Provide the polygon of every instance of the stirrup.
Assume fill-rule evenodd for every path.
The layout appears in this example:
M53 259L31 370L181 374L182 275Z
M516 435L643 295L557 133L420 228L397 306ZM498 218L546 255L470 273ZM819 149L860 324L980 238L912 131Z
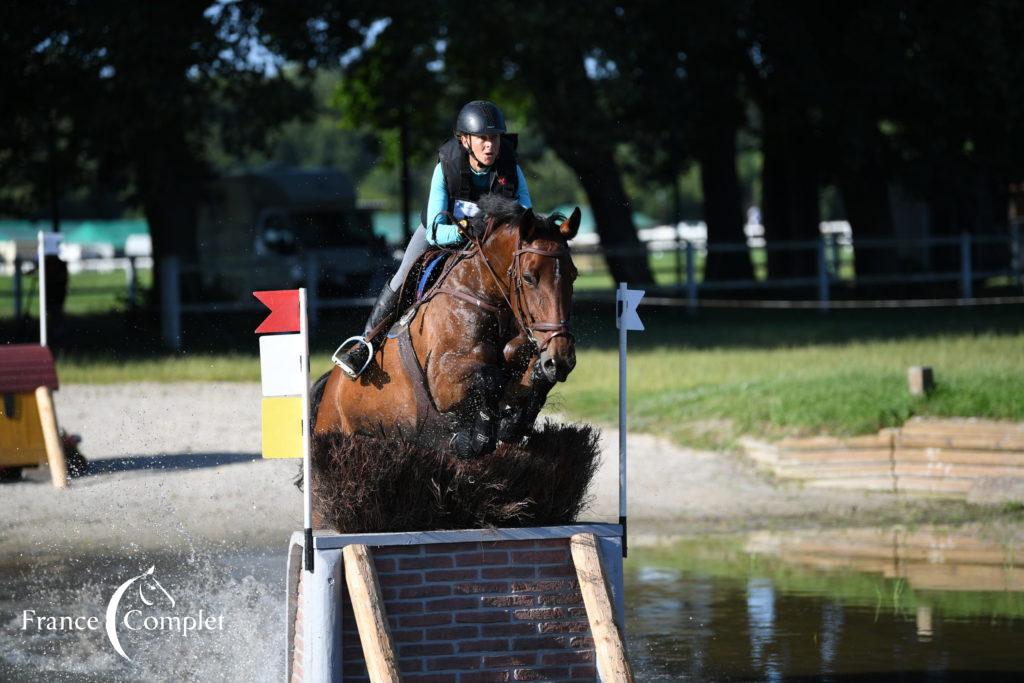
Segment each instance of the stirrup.
M344 340L331 357L332 362L340 368L348 375L354 379L360 376L374 358L374 350L372 342L371 342L361 335L357 335ZM366 346L368 351L367 359L359 370L354 374L339 360L338 355L342 350L348 346L350 342L358 342Z

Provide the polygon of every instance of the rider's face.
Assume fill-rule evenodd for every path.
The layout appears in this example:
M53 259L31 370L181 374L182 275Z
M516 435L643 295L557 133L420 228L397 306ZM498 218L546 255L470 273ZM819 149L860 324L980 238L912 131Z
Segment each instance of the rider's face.
M478 135L460 135L463 146L471 148L473 153L470 157L470 162L474 170L481 170L481 166L488 167L494 164L498 157L500 146L500 134L482 136Z

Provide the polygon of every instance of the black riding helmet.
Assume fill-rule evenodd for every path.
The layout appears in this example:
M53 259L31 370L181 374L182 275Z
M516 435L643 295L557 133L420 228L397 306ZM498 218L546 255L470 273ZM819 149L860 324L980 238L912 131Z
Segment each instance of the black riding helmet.
M455 134L470 134L483 136L506 133L505 117L499 108L492 102L483 100L478 100L470 102L463 106L458 116L455 128Z

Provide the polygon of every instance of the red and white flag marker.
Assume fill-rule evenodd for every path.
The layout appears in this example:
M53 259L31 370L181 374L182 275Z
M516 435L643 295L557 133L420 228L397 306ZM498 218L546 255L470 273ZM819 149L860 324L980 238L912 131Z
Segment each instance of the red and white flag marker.
M262 392L262 452L264 458L303 458L304 521L305 535L305 569L313 572L313 560L310 441L308 329L306 311L306 289L252 292L254 296L270 309L270 314L254 332L264 335L259 338Z
M622 527L622 544L623 558L627 553L627 537L626 533L627 517L627 384L627 330L643 331L645 328L636 311L637 307L645 294L645 290L628 290L626 283L620 283L616 295L616 325L619 331L619 522Z

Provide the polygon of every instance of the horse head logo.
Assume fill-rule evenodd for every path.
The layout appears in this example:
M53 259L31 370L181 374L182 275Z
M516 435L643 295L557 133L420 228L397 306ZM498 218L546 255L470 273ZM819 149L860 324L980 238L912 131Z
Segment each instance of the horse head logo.
M128 661L133 661L127 655L120 644L116 628L117 611L123 597L132 585L138 583L139 596L142 603L147 606L152 606L156 603L148 596L158 597L161 593L169 602L172 609L175 605L175 600L157 580L154 576L155 564L145 572L130 579L120 585L111 598L108 604L105 617L105 627L108 638L117 653Z

